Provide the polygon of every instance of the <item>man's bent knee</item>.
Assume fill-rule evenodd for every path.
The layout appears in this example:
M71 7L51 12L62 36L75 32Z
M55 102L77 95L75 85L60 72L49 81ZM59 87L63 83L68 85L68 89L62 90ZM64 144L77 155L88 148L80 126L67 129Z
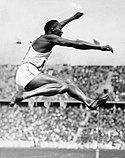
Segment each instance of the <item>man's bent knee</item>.
M58 93L62 94L66 92L67 92L68 86L66 83L61 83L62 87L61 85L60 92Z
M73 81L71 79L67 78L64 82L68 85L75 85Z

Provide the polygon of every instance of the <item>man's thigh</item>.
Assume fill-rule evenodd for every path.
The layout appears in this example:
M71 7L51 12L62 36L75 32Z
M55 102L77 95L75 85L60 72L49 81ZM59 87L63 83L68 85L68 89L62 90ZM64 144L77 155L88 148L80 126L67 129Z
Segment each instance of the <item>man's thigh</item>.
M59 78L55 77L56 76L51 76L47 74L40 73L26 85L25 90L29 90L27 91L32 90L38 88L47 84L52 84L53 83L61 85L59 84L65 84L65 82Z

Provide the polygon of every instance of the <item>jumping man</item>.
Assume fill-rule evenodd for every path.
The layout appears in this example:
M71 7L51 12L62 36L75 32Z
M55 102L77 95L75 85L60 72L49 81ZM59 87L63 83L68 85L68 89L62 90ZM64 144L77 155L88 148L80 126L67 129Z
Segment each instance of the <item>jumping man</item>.
M109 51L113 52L113 50L111 46L107 45L101 46L81 40L74 40L66 39L61 37L63 33L62 30L63 27L70 22L76 19L78 19L84 14L80 12L78 12L73 16L61 22L59 22L56 20L51 20L46 23L44 27L45 34L42 35L35 40L34 40L29 49L27 53L17 71L16 76L16 83L18 87L18 91L14 97L13 97L11 102L10 105L12 106L16 103L18 103L25 99L36 96L52 96L54 95L66 93L73 98L86 104L86 106L92 110L93 110L107 101L108 96L105 96L95 100L90 98L87 96L77 87L69 80L63 79L62 80L53 76L48 75L40 72L38 68L43 68L44 65L46 61L52 52L53 47L57 45L60 46L71 47L76 49L85 50L91 50L89 49L104 51Z

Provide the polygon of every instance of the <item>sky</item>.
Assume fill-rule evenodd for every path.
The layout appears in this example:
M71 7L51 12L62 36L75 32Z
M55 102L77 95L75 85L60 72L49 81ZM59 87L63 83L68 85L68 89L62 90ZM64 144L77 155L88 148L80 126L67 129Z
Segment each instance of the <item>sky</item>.
M103 52L95 50L80 50L72 48L58 46L54 47L52 54L46 64L60 64L83 65L125 65L125 0L0 0L0 64L20 64L22 60L28 49L29 41L33 41L42 34L44 34L43 28L45 24L48 20L55 19L61 21L67 18L72 16L79 11L85 13L81 18L70 23L63 29L64 33L62 37L75 40L78 39L86 41L91 42L95 39L100 42L100 45L108 44L112 46L114 50L113 54L109 52ZM23 44L16 44L18 40Z

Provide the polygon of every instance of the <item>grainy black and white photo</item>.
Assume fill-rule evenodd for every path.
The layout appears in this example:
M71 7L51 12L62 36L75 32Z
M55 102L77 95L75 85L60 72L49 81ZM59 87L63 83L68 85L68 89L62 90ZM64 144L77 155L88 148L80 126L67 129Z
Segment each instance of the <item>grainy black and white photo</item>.
M107 157L114 158L125 158L125 60L125 0L62 0L0 0L0 158L103 158Z

